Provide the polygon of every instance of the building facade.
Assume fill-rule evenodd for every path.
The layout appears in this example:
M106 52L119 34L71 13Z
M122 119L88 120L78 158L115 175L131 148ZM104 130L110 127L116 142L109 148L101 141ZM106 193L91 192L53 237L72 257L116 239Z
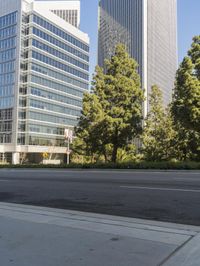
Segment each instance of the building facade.
M41 1L39 2L40 8L47 9L49 10L58 16L63 19L67 22L78 28L79 28L80 24L80 0L71 0L53 1L43 1L39 0Z
M98 64L103 67L105 58L109 58L112 54L117 43L121 43L125 44L129 53L139 64L138 71L140 75L142 86L145 90L146 102L144 106L144 115L145 117L149 109L148 96L151 90L151 86L157 84L163 91L164 104L166 105L170 102L174 85L175 75L177 67L177 0L99 0L99 25L98 48Z
M31 162L40 162L44 153L54 154L56 159L62 159L66 151L64 135L65 129L72 128L76 125L81 112L83 94L89 90L89 40L88 35L80 31L77 27L80 20L80 12L78 11L77 25L72 25L61 17L53 13L50 5L48 10L43 3L31 0L0 0L0 111L0 161L11 161L16 164L20 161L25 154ZM54 1L55 6L60 1Z

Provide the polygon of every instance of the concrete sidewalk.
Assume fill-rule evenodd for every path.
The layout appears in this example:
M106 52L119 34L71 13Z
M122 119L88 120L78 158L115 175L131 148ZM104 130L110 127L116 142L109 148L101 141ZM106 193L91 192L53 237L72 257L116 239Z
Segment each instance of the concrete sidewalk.
M0 265L5 266L109 266L156 266L160 265L171 266L200 266L200 227L181 225L143 220L80 212L54 209L5 203L0 203Z

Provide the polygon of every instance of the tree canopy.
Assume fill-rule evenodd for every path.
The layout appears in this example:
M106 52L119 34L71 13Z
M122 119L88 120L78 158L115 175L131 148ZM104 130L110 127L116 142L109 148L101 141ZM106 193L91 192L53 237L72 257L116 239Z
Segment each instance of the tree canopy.
M177 72L174 92L172 104L172 112L174 120L175 127L177 132L177 151L179 151L179 155L178 158L184 160L188 159L193 160L200 160L200 35L193 38L193 42L187 56L184 58L182 63L181 63Z
M160 90L158 86L154 85L151 90L151 93L149 97L150 110L145 121L144 129L142 137L142 141L143 145L142 151L146 160L152 161L156 161L169 160L173 158L173 142L176 137L176 133L173 127L173 121L170 112L169 108L164 108L163 101L162 91Z
M117 45L114 53L110 60L105 60L105 70L97 66L96 69L92 84L92 94L85 94L83 102L83 111L76 130L77 139L75 144L80 141L89 153L103 154L107 160L108 158L107 146L111 151L111 161L116 163L118 149L123 148L141 132L142 126L142 106L144 99L144 94L140 82L140 78L138 74L138 66L135 60L130 57L123 45Z
M173 159L180 160L200 160L200 36L193 37L193 42L187 56L184 58L177 71L172 103L168 107L164 107L163 102L161 89L156 85L152 86L149 102L150 110L147 117L143 120L144 91L141 87L137 62L129 56L124 46L120 44L116 46L115 52L110 59L105 61L105 65L104 69L97 66L93 77L91 93L85 93L83 101L83 108L82 113L75 131L77 137L73 145L73 150L77 153L94 159L94 161L104 156L106 162L109 161L116 162L117 158L122 161L135 156L136 151L141 150L133 144L135 140L142 140L142 156L139 157L151 161L165 161Z
M200 132L200 36L193 37L193 42L191 48L188 53L188 55L184 58L182 63L181 63L177 72L174 92L172 110L175 120L179 122L185 128L189 130L194 130Z

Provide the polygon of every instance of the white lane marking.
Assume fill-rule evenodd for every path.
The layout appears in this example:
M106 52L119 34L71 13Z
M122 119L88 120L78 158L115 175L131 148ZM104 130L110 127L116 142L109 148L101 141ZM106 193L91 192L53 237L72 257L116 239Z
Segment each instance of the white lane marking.
M169 188L153 187L149 187L133 186L120 186L121 188L132 189L150 190L168 191L172 191L187 192L191 192L200 193L200 190L186 189L179 189Z
M10 180L0 180L0 182L10 182Z

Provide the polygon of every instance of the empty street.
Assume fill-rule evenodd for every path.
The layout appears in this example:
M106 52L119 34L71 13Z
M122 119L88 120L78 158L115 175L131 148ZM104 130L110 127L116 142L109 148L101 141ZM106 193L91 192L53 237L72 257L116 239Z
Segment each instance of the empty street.
M136 171L115 170L111 171L107 170L103 171L97 170L78 170L30 169L0 169L0 201L3 202L17 203L66 209L108 214L122 216L180 223L187 224L200 225L200 171Z

